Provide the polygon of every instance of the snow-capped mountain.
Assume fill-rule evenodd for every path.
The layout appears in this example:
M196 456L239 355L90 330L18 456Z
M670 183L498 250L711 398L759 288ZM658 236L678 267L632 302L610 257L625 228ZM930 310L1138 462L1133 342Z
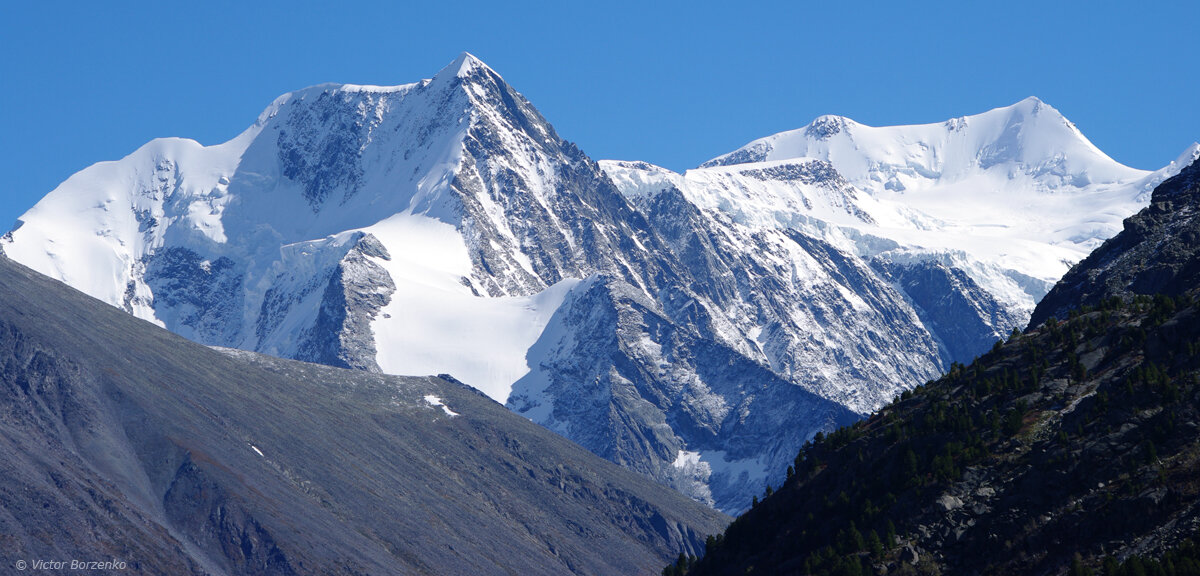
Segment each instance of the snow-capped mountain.
M1058 111L1033 97L1013 105L937 124L875 128L836 116L822 116L803 128L766 137L681 174L641 162L602 161L602 167L638 206L653 206L660 194L680 194L703 215L713 239L733 241L727 249L768 263L778 258L769 248L746 238L801 236L820 241L895 290L920 319L938 353L923 355L943 367L954 361L967 361L1026 321L1034 306L1068 267L1121 229L1121 220L1148 203L1150 189L1198 156L1200 146L1193 145L1176 161L1154 173L1121 166L1096 148ZM803 350L798 342L766 353L772 366L790 380L803 383L802 373L826 363L832 370L821 379L845 391L845 379L830 378L839 363L814 360L813 352L843 349L858 336L851 323L846 341L825 341L815 350ZM874 393L855 398L820 392L862 412L873 410L899 389L876 383ZM791 322L785 331L793 336L831 331L826 320L817 331L811 322ZM790 315L793 319L822 298L810 292ZM854 365L869 364L872 350ZM895 365L890 356L882 364Z
M875 128L836 116L822 116L806 127L757 140L736 151L705 163L703 169L687 173L691 180L708 183L709 194L695 193L695 201L705 206L736 205L730 212L740 220L751 224L790 225L788 213L807 215L903 243L958 251L1040 279L1054 281L1066 271L1066 262L1077 261L1120 229L1121 219L1145 205L1154 186L1189 163L1197 148L1190 148L1180 160L1153 174L1123 166L1100 151L1054 108L1032 97L1010 106L937 124ZM849 191L840 195L806 190L789 175L797 166L830 167L842 178L831 188ZM714 190L731 180L742 182L732 200ZM1010 293L1014 299L1028 300L1021 288Z
M1070 250L1116 232L1100 225L1134 212L1153 174L1127 169L1086 145L1041 149L1025 143L1021 126L1062 125L1069 136L1087 144L1053 109L1032 101L941 127L875 129L827 118L802 131L771 137L681 176L641 163L598 163L559 136L534 107L477 58L465 53L431 79L397 87L322 85L283 95L250 128L226 144L207 147L182 139L156 139L122 160L97 164L71 177L24 215L0 245L8 256L107 302L200 342L391 374L451 374L512 409L602 455L731 512L742 508L815 432L853 419L916 383L935 376L953 359L966 358L1027 319L1034 298L1054 282L1038 251L1053 246L1068 260L1079 256ZM1001 211L993 190L959 188L1035 162L1044 172L1014 178L1007 195L1085 198L1067 206L1088 209L1041 236L1022 219L1047 207ZM971 191L992 221L1024 234L1011 259L1000 240L957 245L987 227L969 218L972 201L965 197L943 209L938 198ZM1089 202L1119 199L1098 212Z

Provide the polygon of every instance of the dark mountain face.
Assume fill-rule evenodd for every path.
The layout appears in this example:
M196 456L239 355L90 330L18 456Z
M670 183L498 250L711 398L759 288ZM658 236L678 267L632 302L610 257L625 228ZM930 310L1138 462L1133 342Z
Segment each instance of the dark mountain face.
M963 270L935 261L928 261L911 264L899 264L883 259L875 259L871 264L884 277L897 284L912 301L921 320L937 336L945 355L947 364L957 361L965 362L987 350L996 339L996 326L1020 326L1021 317L1006 309L991 295L979 287Z
M1056 288L1061 304L1045 304L1051 310L1075 310L1066 322L1051 318L992 350L970 366L955 365L947 376L918 388L865 421L823 437L800 452L785 484L735 521L723 536L709 541L706 556L687 574L960 574L1082 574L1097 568L1107 573L1144 573L1128 567L1175 549L1195 550L1187 541L1200 529L1200 487L1196 482L1200 452L1200 286L1185 283L1197 266L1192 216L1200 205L1194 165L1156 190L1153 205L1128 221L1124 232L1100 249ZM1081 296L1077 303L1064 298L1067 293Z
M593 455L514 414L462 384L437 378L389 377L200 346L147 324L0 257L0 463L0 566L38 559L120 560L127 574L639 573L657 567L680 552L696 551L705 536L722 528L726 517Z
M1029 327L1036 327L1051 317L1066 318L1070 310L1087 305L1094 306L1105 299L1113 297L1128 299L1137 295L1163 294L1173 296L1182 294L1200 285L1200 190L1200 162L1195 162L1175 176L1163 182L1153 193L1150 207L1125 221L1123 232L1108 241L1067 273L1038 305L1030 321Z

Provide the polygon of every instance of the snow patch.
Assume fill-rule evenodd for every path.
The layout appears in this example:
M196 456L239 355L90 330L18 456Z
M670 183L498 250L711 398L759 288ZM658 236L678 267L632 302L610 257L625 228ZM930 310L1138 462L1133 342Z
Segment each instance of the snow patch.
M680 450L675 461L671 464L677 468L685 468L695 466L700 462L701 456L699 452L683 450Z
M445 414L451 417L459 416L459 413L453 411L447 406L443 402L438 396L432 395L425 395L424 400L432 407L441 407Z

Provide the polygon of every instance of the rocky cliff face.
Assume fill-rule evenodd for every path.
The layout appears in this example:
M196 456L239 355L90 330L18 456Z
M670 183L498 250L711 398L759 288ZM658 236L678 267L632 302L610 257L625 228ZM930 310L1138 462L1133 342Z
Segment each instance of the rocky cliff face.
M942 365L936 342L903 295L861 259L847 252L827 235L812 230L748 229L719 213L705 211L690 202L677 188L669 187L653 195L640 198L637 203L693 282L690 287L716 310L725 311L726 327L714 336L744 350L743 354L768 366L773 372L809 391L864 414L903 390L906 382L919 381L938 373Z
M725 509L740 507L742 495L754 492L774 463L785 462L793 447L821 429L856 420L855 413L785 381L764 366L750 360L695 328L706 325L705 311L691 301L692 322L679 322L634 287L601 276L581 284L558 310L528 356L536 368L515 384L507 406L607 458L661 480L696 498Z
M1020 312L1002 303L995 295L984 289L959 266L933 258L922 259L911 262L896 262L886 258L872 259L872 267L893 284L908 298L924 326L936 337L942 353L943 361L964 362L978 355L1002 337L1002 329L1019 327L1023 317Z

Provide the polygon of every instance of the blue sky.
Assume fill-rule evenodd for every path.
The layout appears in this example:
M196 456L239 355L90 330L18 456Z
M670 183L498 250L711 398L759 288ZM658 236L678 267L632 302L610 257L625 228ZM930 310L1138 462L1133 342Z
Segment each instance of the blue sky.
M802 126L820 114L841 114L870 125L934 122L1010 104L1034 94L1062 111L1100 148L1124 164L1151 170L1167 163L1200 136L1194 56L1200 52L1200 3L1194 2L866 2L469 2L176 2L26 2L0 1L0 230L71 174L95 162L120 158L154 137L184 136L212 145L236 136L276 95L320 82L399 84L430 76L464 50L477 54L531 100L563 136L595 158L642 159L680 171L764 135Z

